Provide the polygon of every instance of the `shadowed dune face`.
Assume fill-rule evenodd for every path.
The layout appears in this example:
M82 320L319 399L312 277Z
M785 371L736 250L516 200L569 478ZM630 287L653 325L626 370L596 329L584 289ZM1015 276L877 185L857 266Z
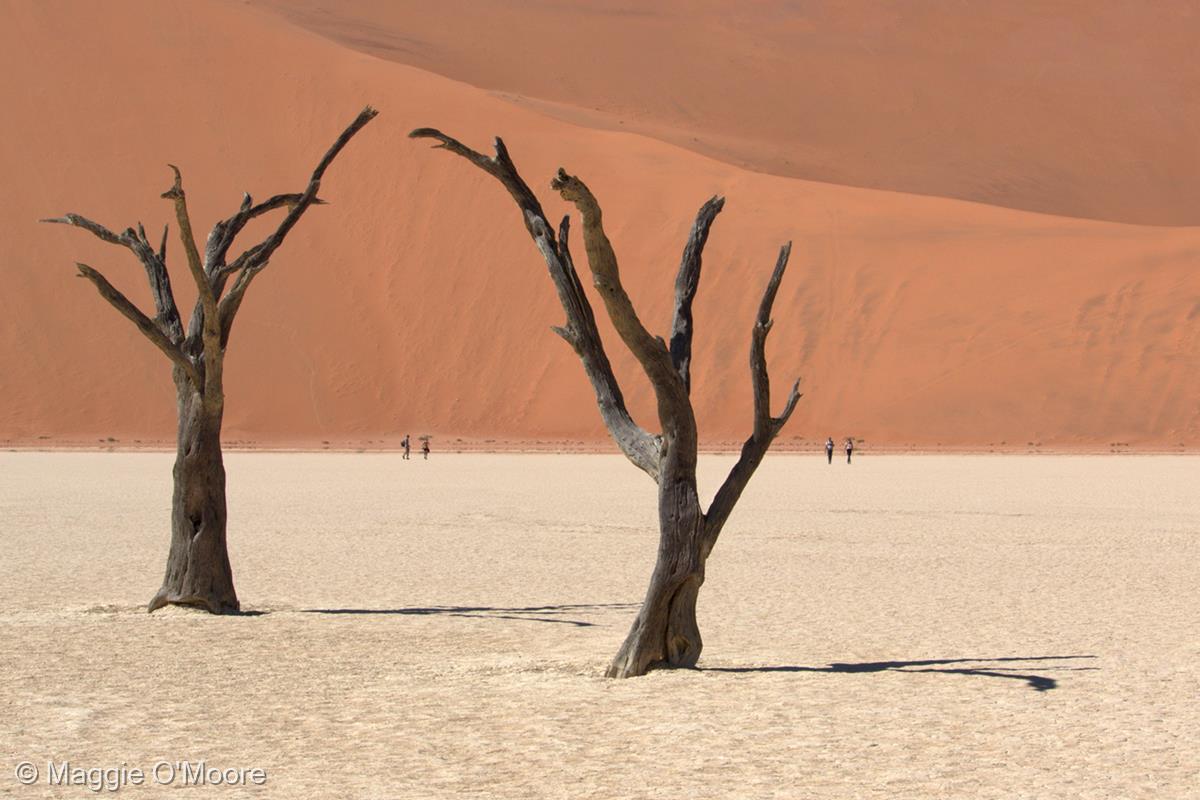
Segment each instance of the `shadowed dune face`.
M426 432L451 437L603 441L587 381L569 349L548 330L563 319L551 285L507 195L478 170L404 137L414 126L435 125L482 149L499 132L552 216L569 210L546 186L560 163L587 180L601 201L629 290L652 331L666 332L675 270L691 218L714 192L729 198L710 238L697 303L693 387L702 436L709 442L738 442L750 430L749 333L758 298L782 241L795 240L791 268L780 292L768 355L777 387L803 374L805 395L781 443L853 434L875 445L1107 448L1114 442L1161 448L1200 446L1200 228L1139 226L1025 212L957 200L819 183L744 168L656 130L633 134L584 104L588 80L624 94L619 71L600 58L559 58L555 70L532 69L564 42L494 62L496 71L514 61L576 93L582 106L568 110L549 94L535 103L515 77L504 95L360 52L244 3L122 2L102 7L50 2L14 4L0 35L0 92L9 122L0 161L8 186L0 198L0 270L6 285L6 312L0 319L0 440L171 439L174 405L166 361L73 274L73 261L87 261L148 308L144 275L129 254L66 228L37 225L38 219L76 210L116 229L142 221L153 236L169 218L167 162L181 165L197 231L235 210L244 190L259 198L300 188L329 139L368 101L383 114L332 167L320 192L331 204L312 210L255 284L235 327L226 369L226 439L275 444L354 443ZM1052 151L1073 158L1123 125L1159 138L1187 133L1186 114L1138 115L1106 100L1109 123ZM1122 143L1084 172L1096 179L1134 163L1169 163L1180 186L1195 187L1187 156L1151 139ZM928 169L891 121L861 125L898 153L861 146L861 152L921 175L961 176L960 163ZM740 62L742 94L722 90L732 109L772 81L799 88L845 79L837 70L815 68L805 81L755 62ZM697 90L672 64L624 95L663 114ZM616 369L638 421L653 427L653 401L645 381L602 320ZM1145 203L1148 222L1155 203L1185 209L1160 192L1104 192L1096 184L1061 176L1044 182L1060 195ZM581 30L666 31L660 17L589 14ZM856 112L800 99L765 116L804 114L815 130ZM1046 144L1063 117L1052 108L1003 118ZM168 252L181 308L191 308L192 293L176 239ZM1071 71L1064 67L1035 82L1014 74L1014 92L1036 92ZM470 28L495 24L486 5L473 16L437 7ZM1172 86L1193 61L1185 58L1144 85ZM421 65L462 77L449 49ZM721 131L721 118L687 110L703 130ZM424 22L415 11L411 26L389 28L419 41ZM983 148L974 129L955 128L956 141ZM738 134L750 142L763 128L746 118ZM1162 29L1164 53L1187 20ZM927 118L923 104L900 114L914 125ZM562 14L544 8L537 24L560 24ZM773 36L800 25L789 15Z
M434 4L405 0L258 0L292 21L353 48L500 92L513 101L565 119L646 134L748 169L818 181L963 199L1052 214L1156 225L1200 225L1195 189L1200 182L1200 73L1192 66L1195 42L1200 40L1200 11L1188 0L1154 3L1108 0L1025 3L866 2L770 0L752 3L670 0L649 4L603 0L515 3L498 0L451 0Z

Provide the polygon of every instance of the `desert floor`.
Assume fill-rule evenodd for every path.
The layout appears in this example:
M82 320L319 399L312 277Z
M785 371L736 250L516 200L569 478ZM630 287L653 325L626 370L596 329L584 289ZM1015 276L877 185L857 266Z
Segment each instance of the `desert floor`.
M194 789L190 796L433 798L1183 798L1200 796L1200 508L1197 457L861 456L853 466L816 457L775 456L762 466L711 558L699 612L706 645L699 669L613 682L600 677L631 621L650 571L656 544L653 485L616 456L440 455L427 462L377 454L229 454L230 544L244 616L218 618L175 608L147 616L140 608L157 587L168 541L170 454L4 453L0 455L0 796L94 796L85 789L47 786L46 762L150 768L159 760L266 769L265 787ZM702 460L702 489L711 494L733 456L708 456ZM44 773L32 787L17 784L13 768L28 759ZM162 796L154 785L122 789L119 796Z

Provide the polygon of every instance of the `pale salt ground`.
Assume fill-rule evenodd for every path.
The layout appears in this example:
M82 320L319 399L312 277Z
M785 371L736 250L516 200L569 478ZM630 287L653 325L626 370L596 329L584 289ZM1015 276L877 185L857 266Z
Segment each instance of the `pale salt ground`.
M46 760L98 768L181 760L267 771L261 788L193 788L186 797L373 798L1200 798L1200 457L861 456L852 467L817 456L768 456L713 553L699 607L705 646L699 669L610 682L600 675L625 634L648 578L656 543L653 485L617 456L442 455L426 462L386 454L228 454L231 555L245 616L218 618L180 609L146 615L141 609L157 587L166 555L170 454L0 453L0 796L93 797L87 789L46 786ZM732 456L702 458L702 488L711 494ZM12 770L27 759L44 773L32 787L18 784ZM163 787L124 787L117 796L166 797Z

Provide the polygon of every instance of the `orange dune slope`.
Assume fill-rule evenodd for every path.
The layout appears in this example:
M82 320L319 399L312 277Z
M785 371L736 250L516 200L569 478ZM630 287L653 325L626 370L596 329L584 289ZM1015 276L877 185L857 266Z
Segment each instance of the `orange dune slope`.
M12 3L0 36L0 91L6 112L0 254L7 303L0 319L0 439L18 442L169 440L173 431L173 398L166 361L72 272L76 259L94 265L144 307L150 303L141 270L128 254L76 231L35 221L73 210L117 228L143 221L151 231L168 222L168 162L181 165L198 230L234 210L244 190L258 197L298 189L334 135L368 102L383 112L332 166L321 191L330 204L312 210L256 283L237 321L227 364L226 440L278 445L391 440L406 432L479 439L601 441L604 435L585 379L570 350L548 328L562 320L553 289L507 195L495 182L458 160L405 138L411 127L435 125L482 149L499 132L552 215L569 210L545 185L559 164L585 178L599 198L631 292L649 326L665 332L679 252L696 208L714 192L729 198L710 240L698 302L694 391L702 434L710 444L737 441L750 429L749 325L779 244L794 239L793 263L776 303L776 325L768 350L779 398L793 375L804 375L804 395L784 442L853 434L879 446L1108 448L1115 441L1145 448L1195 448L1200 440L1200 229L1105 222L768 174L769 163L742 166L710 147L685 148L675 137L625 131L563 110L561 97L511 98L419 68L369 55L245 3ZM1092 198L1108 210L1061 207L1059 213L1175 224L1189 217L1162 215L1179 197L1138 189L1145 202L1064 176L1060 196ZM652 427L653 405L648 386L606 326L611 353L636 417ZM178 246L169 255L182 308L192 303ZM1163 157L1150 132L1126 160ZM576 58L559 73L595 70L602 84L604 62ZM877 181L845 181L897 189L885 174ZM773 80L769 71L748 74L748 82ZM900 130L889 146L907 152Z
M1040 0L1036 2L914 2L910 0L757 0L738 4L720 0L540 0L518 3L502 0L257 0L295 22L351 47L487 88L517 102L572 121L647 134L755 171L834 183L965 199L1033 211L1141 224L1200 225L1200 71L1194 66L1200 11L1192 0Z

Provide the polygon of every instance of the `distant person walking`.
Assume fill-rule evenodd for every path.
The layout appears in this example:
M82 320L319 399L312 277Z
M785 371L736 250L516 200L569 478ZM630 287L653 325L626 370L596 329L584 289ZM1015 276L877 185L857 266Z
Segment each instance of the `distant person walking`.
M409 460L411 447L409 434L406 434L402 441L403 454L402 459L405 460Z
M846 454L847 460L847 464L851 464L852 454L854 449L853 438L848 437L845 442L844 446Z
M422 441L422 451L424 460L428 460L430 452L430 447L428 438Z
M825 446L825 450L827 457L827 462L831 465L835 446L832 437L828 437Z

